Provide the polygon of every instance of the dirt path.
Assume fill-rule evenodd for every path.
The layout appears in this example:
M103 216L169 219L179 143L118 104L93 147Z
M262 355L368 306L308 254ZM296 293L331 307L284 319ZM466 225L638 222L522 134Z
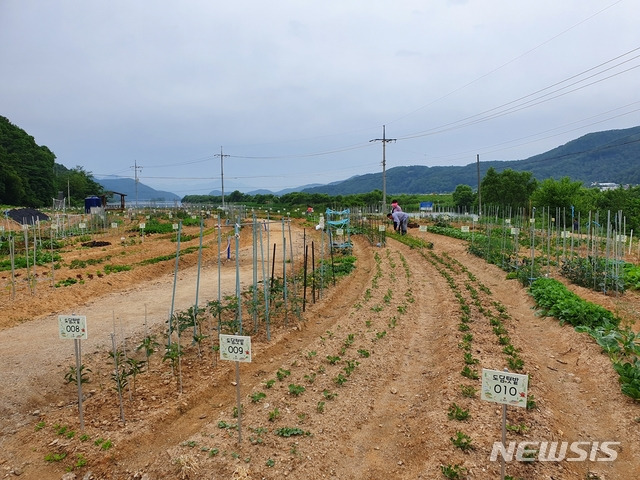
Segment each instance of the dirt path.
M199 359L191 346L185 358L183 394L178 394L170 371L156 358L147 377L141 375L135 396L124 404L129 421L123 426L106 378L86 401L89 442L57 434L53 425L74 425L73 391L60 389L59 369L71 360L73 352L42 344L38 353L26 346L34 330L55 336L45 318L0 332L1 358L10 358L3 375L15 382L6 394L7 420L0 462L8 471L18 468L23 478L60 478L79 453L89 464L74 469L80 479L90 471L98 478L193 478L318 479L443 478L442 467L465 469L459 478L499 479L499 464L489 460L494 442L500 441L500 406L479 399L479 381L461 376L463 367L501 369L508 363L491 321L500 320L524 364L521 373L531 374L530 393L537 406L531 409L508 408L509 441L619 442L615 462L508 462L507 473L516 479L634 479L640 469L640 406L622 395L609 360L590 339L550 319L538 318L525 291L496 267L468 254L462 241L415 232L435 244L433 251L411 249L392 240L383 248L372 247L355 236L356 272L325 291L322 300L308 304L303 320L275 330L270 343L257 335L251 364L240 364L243 443L238 442L234 364L212 361L211 355ZM135 291L97 298L85 307L89 318L103 318L97 328L106 339L113 328L112 313L128 319L133 305L147 305L159 325L166 318L169 277L140 284ZM194 282L191 272L181 276L180 309L193 303ZM104 357L104 348L98 340L87 349L90 362ZM473 448L463 451L452 443L458 432L469 436ZM451 420L447 415L453 404L471 415L466 421ZM97 437L111 439L115 447L105 452L92 443ZM42 461L50 451L68 454L60 463ZM129 337L139 336L143 313L138 312L137 329L127 326ZM206 278L202 290L215 292L217 279ZM467 320L463 322L462 304L470 306ZM13 369L31 371L33 376L15 375ZM477 393L464 397L462 385ZM32 427L39 419L45 426L40 431ZM39 361L42 365L35 371L27 367ZM41 362L43 350L50 362ZM235 280L225 276L225 286ZM459 331L464 322L470 330ZM38 415L24 415L37 409Z

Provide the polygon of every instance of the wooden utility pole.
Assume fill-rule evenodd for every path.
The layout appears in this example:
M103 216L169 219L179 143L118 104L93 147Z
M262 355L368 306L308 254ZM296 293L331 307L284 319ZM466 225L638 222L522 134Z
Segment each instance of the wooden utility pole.
M395 142L397 139L386 139L386 129L384 124L383 127L383 138L373 139L369 141L371 142L382 141L382 177L383 189L382 212L385 213L386 211L386 143L391 142Z
M222 209L224 210L225 206L224 195L224 170L223 165L224 161L224 157L229 157L230 155L226 154L228 155L223 154L223 150L221 145L221 147L220 154L213 155L220 158L221 177Z
M130 167L134 169L135 187L135 191L136 211L138 208L138 186L139 180L138 175L138 171L141 171L143 167L137 165L137 160L134 160L134 166Z
M479 154L477 154L477 176L478 204L479 205L478 212L479 217L481 214L481 194L480 183L481 185L480 175Z

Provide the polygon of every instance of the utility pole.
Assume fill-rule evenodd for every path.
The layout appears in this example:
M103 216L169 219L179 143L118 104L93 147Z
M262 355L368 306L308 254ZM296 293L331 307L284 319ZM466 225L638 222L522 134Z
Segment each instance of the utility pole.
M135 197L136 203L136 211L138 208L138 185L139 181L138 174L138 170L142 171L142 166L138 166L137 164L137 160L134 160L134 166L130 168L134 168L135 188L135 193L136 199Z
M481 195L480 184L481 186L480 175L480 167L479 154L477 154L477 181L478 189L477 187L478 193L478 206L479 206L478 210L478 214L480 217L482 210Z
M397 139L386 139L386 129L384 124L383 127L383 138L373 139L369 141L371 142L382 141L382 175L383 191L382 210L384 214L386 211L386 143L391 142L395 142Z
M222 209L224 210L225 208L224 193L224 170L223 165L224 161L224 157L228 157L231 155L225 154L227 155L223 154L223 150L221 145L220 154L216 154L213 156L220 157L221 179L222 204Z

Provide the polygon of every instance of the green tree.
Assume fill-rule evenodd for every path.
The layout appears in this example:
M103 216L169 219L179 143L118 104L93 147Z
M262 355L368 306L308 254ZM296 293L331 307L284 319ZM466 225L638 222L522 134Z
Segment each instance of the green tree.
M452 195L454 204L456 208L463 212L468 212L473 204L475 200L476 196L471 187L467 185L458 185Z
M532 194L538 187L538 182L533 176L531 172L517 172L511 169L507 169L499 173L491 166L482 181L480 186L481 194L481 199L483 206L490 205L514 208L528 207L529 201Z

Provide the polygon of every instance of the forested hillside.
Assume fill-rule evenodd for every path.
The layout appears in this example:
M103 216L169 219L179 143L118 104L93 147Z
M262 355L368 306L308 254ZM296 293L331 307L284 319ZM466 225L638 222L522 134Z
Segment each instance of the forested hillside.
M37 145L34 139L23 130L12 124L7 118L0 116L0 204L21 205L38 207L50 204L56 192L53 179L53 172L56 157L47 147Z
M16 206L41 207L52 205L52 198L57 198L60 191L67 200L67 204L82 205L86 196L103 194L103 187L95 182L92 176L80 166L70 169L55 162L55 154L45 146L38 146L33 137L20 128L12 124L7 118L0 116L0 204Z
M573 181L578 181L587 186L594 182L609 182L635 185L640 183L640 127L591 133L546 152L524 160L504 161L492 161L487 158L480 158L480 177L484 177L491 166L498 172L509 169L519 172L527 171L532 173L534 178L539 181L551 178L557 180L566 177ZM452 193L458 185L468 185L476 189L478 182L477 163L472 162L465 166L405 166L388 169L386 173L387 194ZM333 184L304 189L308 193L325 193L331 195L343 195L367 192L382 186L382 172L354 177L347 180Z

